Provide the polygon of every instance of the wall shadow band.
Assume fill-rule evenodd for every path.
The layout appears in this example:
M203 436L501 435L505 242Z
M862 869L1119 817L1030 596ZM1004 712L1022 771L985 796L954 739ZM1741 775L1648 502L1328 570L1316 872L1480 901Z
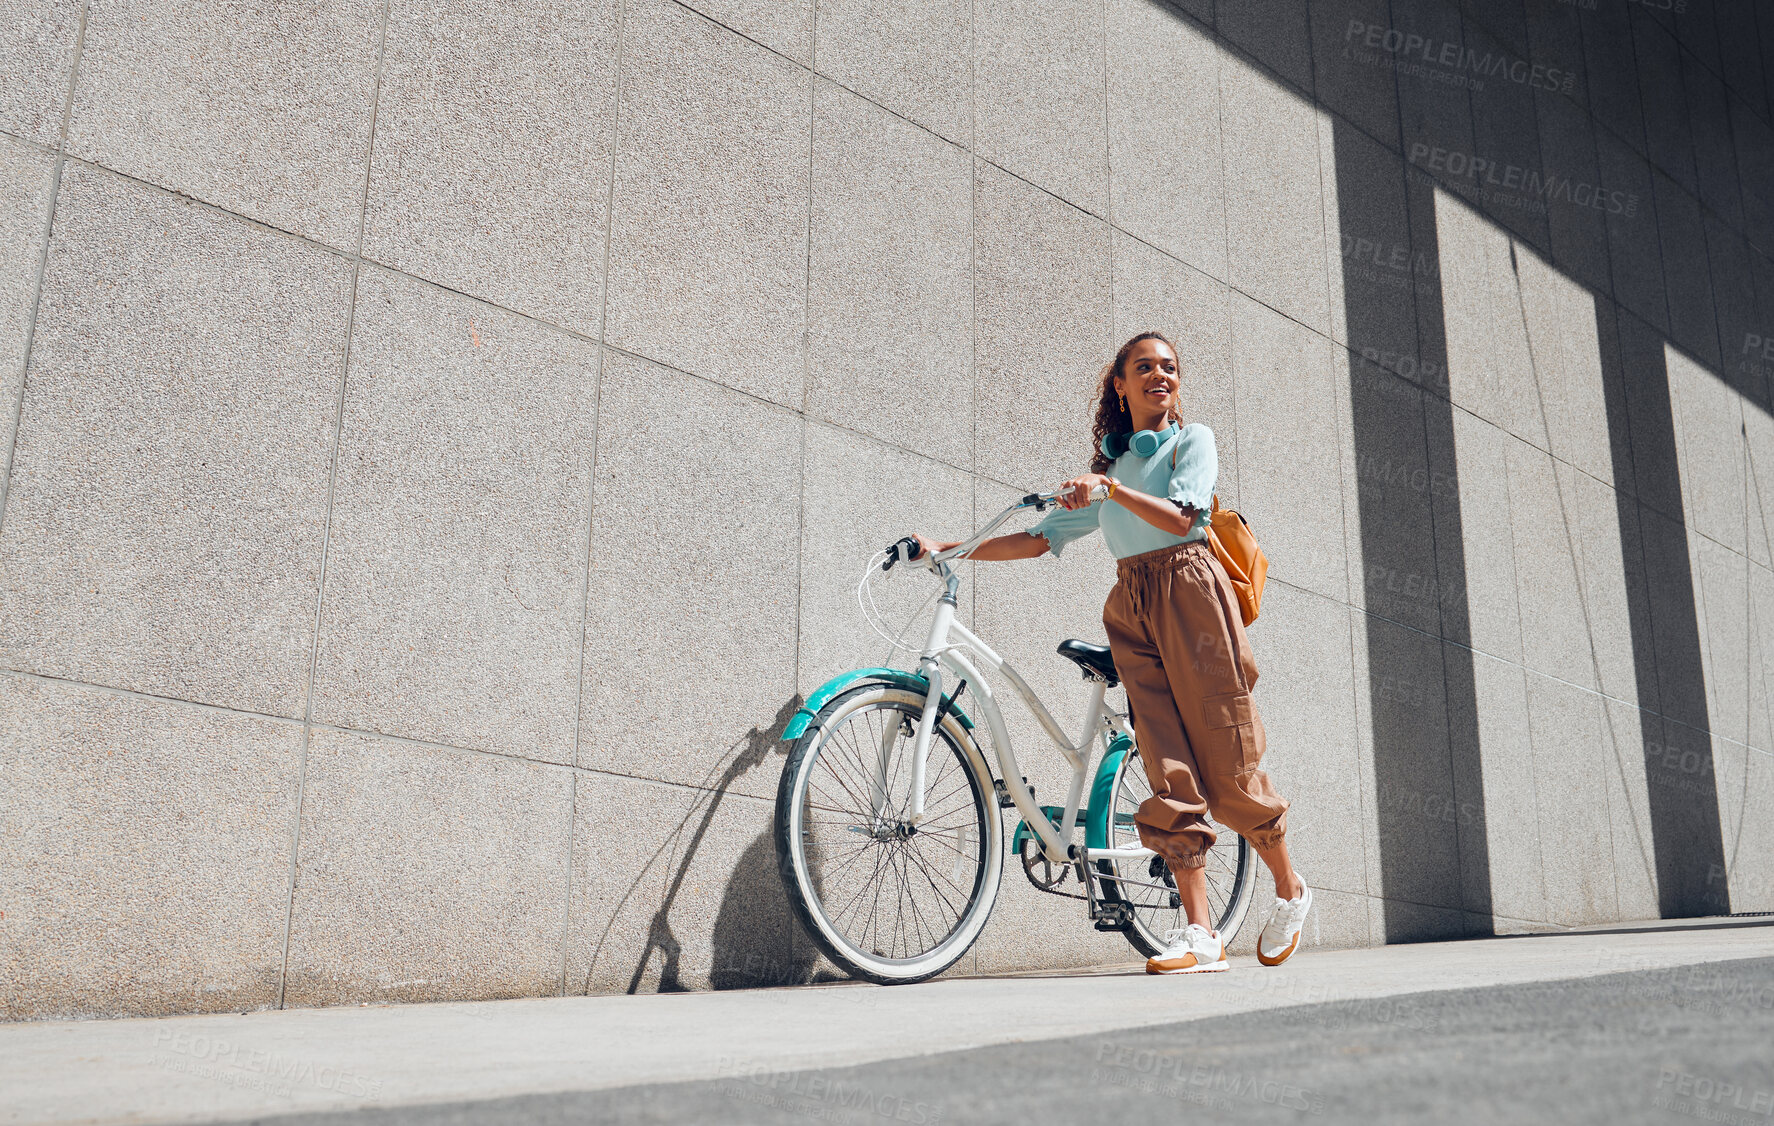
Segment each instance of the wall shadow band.
M1361 568L1351 581L1360 582L1368 656L1368 710L1374 771L1379 874L1386 942L1490 931L1492 899L1471 651L1440 639L1470 637L1463 558L1455 546L1462 542L1457 466L1452 455L1452 407L1445 394L1447 359L1442 337L1432 188L1343 120L1333 118L1337 212L1347 342ZM1453 821L1431 813L1435 810L1460 810Z

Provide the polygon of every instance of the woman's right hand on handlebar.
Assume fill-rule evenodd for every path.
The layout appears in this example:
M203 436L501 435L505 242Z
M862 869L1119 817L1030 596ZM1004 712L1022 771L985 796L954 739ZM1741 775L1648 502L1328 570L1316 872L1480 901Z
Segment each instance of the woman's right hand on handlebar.
M1108 479L1105 474L1087 473L1062 482L1059 488L1071 491L1057 498L1059 503L1066 509L1071 510L1087 507L1092 501L1090 494L1095 487L1107 487Z
M929 554L944 551L957 545L960 541L949 543L939 542L917 533L912 533L911 537L919 544L919 559Z

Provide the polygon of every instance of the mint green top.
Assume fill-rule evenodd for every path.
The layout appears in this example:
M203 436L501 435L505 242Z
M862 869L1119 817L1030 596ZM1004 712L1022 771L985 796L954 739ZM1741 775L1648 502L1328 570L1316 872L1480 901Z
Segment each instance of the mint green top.
M1114 461L1108 471L1121 485L1149 495L1160 496L1197 510L1196 521L1188 534L1182 537L1159 529L1120 504L1098 500L1083 508L1071 510L1056 506L1026 531L1046 538L1052 555L1058 556L1064 545L1100 527L1109 550L1119 559L1173 545L1206 539L1206 514L1210 508L1217 477L1217 449L1211 429L1194 422L1167 439L1149 459L1129 451ZM1170 460L1174 449L1175 469Z

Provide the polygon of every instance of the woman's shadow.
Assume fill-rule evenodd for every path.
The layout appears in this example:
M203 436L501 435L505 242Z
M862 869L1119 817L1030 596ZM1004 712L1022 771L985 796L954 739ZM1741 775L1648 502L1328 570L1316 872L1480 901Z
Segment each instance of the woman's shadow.
M697 796L690 809L648 859L616 905L595 948L579 992L590 993L599 963L627 904L638 897L656 865L665 857L671 869L660 902L648 922L645 944L635 962L626 987L628 993L640 992L657 961L657 992L684 991L683 945L674 929L672 912L732 786L776 754L787 753L781 734L805 700L798 695L783 705L766 730L755 726L725 751L696 786ZM778 877L773 832L767 828L743 850L730 876L712 930L713 957L708 980L716 990L801 983L811 979L814 960L811 944L802 939Z

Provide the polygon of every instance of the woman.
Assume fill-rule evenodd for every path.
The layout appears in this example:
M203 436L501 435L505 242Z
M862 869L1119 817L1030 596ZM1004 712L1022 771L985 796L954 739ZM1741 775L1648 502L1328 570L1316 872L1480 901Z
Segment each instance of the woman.
M1313 897L1290 863L1285 842L1285 802L1257 766L1264 750L1263 728L1249 693L1258 675L1231 582L1205 539L1218 465L1213 433L1201 423L1179 426L1178 350L1161 332L1144 332L1127 341L1103 372L1093 437L1099 445L1089 472L1064 482L1069 491L1056 509L1026 532L994 537L970 553L975 560L1034 558L1100 527L1118 562L1118 580L1104 607L1103 620L1117 673L1126 690L1140 753L1153 793L1135 817L1142 843L1164 857L1174 877L1188 926L1166 935L1167 947L1146 963L1149 974L1210 972L1227 969L1223 940L1213 929L1203 865L1216 836L1205 820L1208 813L1249 840L1272 873L1279 898L1258 941L1259 962L1277 966L1294 952ZM921 549L941 551L956 545L918 538ZM1093 503L1088 496L1097 485L1107 487L1108 496Z

